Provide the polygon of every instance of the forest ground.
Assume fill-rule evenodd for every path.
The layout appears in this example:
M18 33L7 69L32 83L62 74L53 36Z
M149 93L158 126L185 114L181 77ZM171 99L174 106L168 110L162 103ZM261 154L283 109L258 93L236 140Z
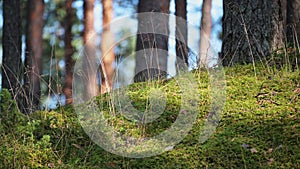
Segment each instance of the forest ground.
M27 116L19 113L15 107L15 103L4 89L2 93L3 102L0 123L0 168L126 168L300 168L300 72L299 67L282 66L284 67L256 65L254 70L253 64L242 66L238 65L224 69L226 77L226 101L221 121L213 135L203 143L199 143L200 130L210 107L209 86L209 79L206 71L194 71L195 78L201 78L201 84L198 90L201 96L201 101L198 115L192 129L184 139L170 150L156 156L137 159L133 159L115 155L104 150L91 141L84 132L73 107L61 107L51 111L39 111ZM168 128L174 121L178 113L180 101L180 97L172 91L177 91L174 79L161 83L153 81L152 85L167 92L167 105L162 116L141 132L142 128L137 127L127 120L118 116L112 119L115 123L117 130L137 137L152 136ZM149 83L138 83L129 87L128 94L137 108L146 106L145 100L149 93ZM109 97L97 98L104 105L103 110L109 111L109 103L104 101Z

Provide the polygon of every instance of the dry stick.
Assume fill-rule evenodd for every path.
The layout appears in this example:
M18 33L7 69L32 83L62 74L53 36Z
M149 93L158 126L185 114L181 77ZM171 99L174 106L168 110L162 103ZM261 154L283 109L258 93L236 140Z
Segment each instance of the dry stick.
M271 72L270 67L268 65L268 61L265 59L266 63L265 62L266 66L264 64L263 60L259 57L260 58L260 62L262 63L263 68L267 68L267 71L270 72ZM258 45L261 49L261 45L260 47L258 41L255 37L254 39L257 46ZM262 50L260 52L262 57L265 58L267 58L266 57ZM273 55L270 56L273 58Z
M103 61L100 57L100 67L102 70L104 77L105 81L106 89L108 93L112 93L111 92L112 89L109 88L113 86L109 86L106 70L105 72L105 66ZM114 95L110 94L109 95L111 101L109 102L110 106L109 105L110 112L112 112L114 117L116 117L116 114L115 109L113 104L114 100L113 101L113 96ZM101 56L105 57L107 55L108 51L112 50L114 46L113 44L104 55Z
M13 72L12 71L11 69L7 67L3 64L2 67L3 67L3 71L2 75L7 77L8 79L7 71L6 70L7 68L9 72ZM10 80L8 80L9 84L9 85L11 89L8 90L11 90L13 97L15 100L16 94L14 93L14 89L12 89L12 85ZM16 79L18 78L16 77L18 76L14 75Z
M296 94L291 98L289 103L287 104L291 104L300 94L299 92L298 94Z
M104 76L106 88L107 92L110 93L111 91L107 78L107 74L105 70L105 66L103 61L102 60L101 58L100 60L101 68ZM103 55L103 57L107 56L105 55L107 54ZM109 50L110 50L113 48L111 47Z
M52 66L53 62L52 63L53 59L54 51L54 46L52 46L51 54L50 59L50 67L49 74L48 89L48 98L50 98L51 86L51 78L52 72L51 74L52 70ZM46 104L46 111L48 108L48 104Z
M293 25L293 28L295 35L294 34L295 40L295 45L296 45L298 50L298 54L300 54L300 47L297 34L296 29ZM298 59L297 56L295 62L297 63L295 63L299 71L298 63Z
M146 57L147 57L146 54L145 55L146 51L144 40L142 36L143 34L142 32L141 34L141 39L143 40L141 40L143 48L143 49L145 53L144 52L143 54L145 57L146 67L149 68L149 67ZM141 125L138 125L142 127L142 136L145 136L145 125L142 124L142 122L139 122L137 123ZM148 102L148 97L146 101L146 106L145 111L147 111L148 107L147 108ZM147 69L148 77L150 76L150 72L149 69ZM152 20L151 21L152 25L152 29L154 30ZM149 35L147 35L148 37L146 38L150 38ZM144 114L142 118L143 120L144 118ZM150 84L149 80L148 83Z
M112 93L111 95L111 90L107 79L107 74L105 70L105 66L103 61L101 57L99 60L100 60L100 67L102 71L104 78L107 92L109 93L108 96L110 99L109 104L108 108L109 106L109 112L112 113L113 117L116 117L116 112L114 106L114 97ZM109 50L105 52L107 53L102 53L102 57L105 57L107 55L108 51L112 50L114 46L113 45L108 49ZM113 147L116 148L116 138L114 134L112 139L113 141ZM111 126L114 126L114 121L112 121L111 124ZM86 155L87 158L88 151ZM85 159L84 162L86 161L86 157ZM100 92L102 92L101 90Z
M146 62L148 61L146 58L147 57L146 54L146 49L143 37L142 39L142 43L144 52L143 54L145 58L145 60L146 67L149 68L149 69L147 69L148 77L152 75L150 75L150 70L149 65L151 63ZM144 138L145 134L145 130L146 126L145 128L146 125L142 123L142 121L144 118L144 113L142 119L138 119L141 120L137 123L139 123L139 127L143 128L142 129L142 135ZM145 111L149 110L148 109L147 104L148 106L148 98L147 96ZM153 31L154 29L153 24L151 19L152 27ZM148 35L147 39L150 38L148 33L147 37ZM150 81L146 82L150 85ZM153 36L154 36L156 35L153 34ZM140 34L143 35L143 33ZM149 41L148 41L149 43L151 42ZM153 46L155 45L153 44L152 44ZM154 39L156 38L152 37L154 38ZM155 43L154 41L153 43Z
M86 164L88 156L89 156L89 154L93 147L92 142L89 143L89 148L86 152L83 163Z
M263 68L266 68L267 67L268 72L270 72L270 69L266 61L266 67L265 66L263 60L262 61L261 57L259 57L260 61L262 64ZM261 45L259 45L258 41L254 36L254 41L256 45L260 48L261 48ZM260 53L263 58L267 58L266 57L262 50L257 51L260 52Z
M9 84L9 85L11 89L7 89L10 91L11 91L11 93L14 101L15 100L16 102L17 98L17 94L18 96L17 89L15 94L15 89L12 88L12 85L10 80L8 80ZM8 67L4 65L0 65L4 68L2 69L3 71L2 76L4 76L8 77L7 73L7 69L11 74L12 72L12 70ZM19 84L19 86L22 86L22 85L19 80L17 80ZM17 103L17 109L20 111L19 105ZM20 91L21 89L24 93L25 92L22 87L20 87ZM14 78L18 79L17 78L17 75L14 74Z
M243 24L242 23L245 32L247 41L249 45L250 53L250 54L252 58L252 62L254 70L256 81L257 79L257 77L255 63L254 58L251 45L250 42L249 36L248 33L244 20L244 19L242 14L241 17Z
M293 41L295 41L295 45L297 45L298 51L299 54L300 52L300 47L297 35L297 32L295 27L293 24L292 29L293 27L294 36L295 40Z
M233 54L233 57L232 55L230 62L229 60L229 65L233 63L233 60L238 50L238 48L236 48ZM239 46L241 44L242 38L240 38L240 39L237 46ZM226 53L225 55L227 55Z
M58 96L57 101L60 107L62 104L61 99L60 95L61 97L61 84L59 82L59 75L58 70L59 70L57 62L57 59L55 59L56 63L55 62L55 66L57 73L56 72L57 82L56 84ZM56 58L56 55L55 56Z
M297 34L296 29L297 28L293 27L295 34L295 39L298 50L298 54L300 54L300 47ZM298 59L296 56L296 63L295 63L299 71L298 63Z

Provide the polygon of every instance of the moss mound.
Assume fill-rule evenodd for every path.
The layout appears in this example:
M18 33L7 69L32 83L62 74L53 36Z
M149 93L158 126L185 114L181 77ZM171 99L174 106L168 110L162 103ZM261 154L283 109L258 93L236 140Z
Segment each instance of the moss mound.
M198 90L200 96L197 119L188 135L178 144L170 150L160 155L141 159L134 159L118 156L107 152L90 140L83 130L78 119L83 118L76 115L74 108L70 107L61 107L53 111L40 111L26 116L19 113L14 102L6 90L1 92L0 135L0 168L300 168L300 150L299 146L300 128L300 71L296 69L292 71L285 69L266 68L262 66L256 66L256 77L252 65L245 66L237 66L225 69L227 88L227 97L223 116L214 134L204 143L199 142L200 131L210 110L210 86L207 73L202 71L194 71L194 78L199 79ZM99 97L95 101L118 132L139 138L150 137L158 134L170 127L179 115L182 96L176 80L172 79L167 81L147 83L139 83L129 86L127 94L130 98L132 104L136 109L145 111L149 105L149 97L153 88L158 89L164 93L166 106L163 113L151 123L144 125L137 122L128 120L116 112L115 116L111 115L112 102L109 95ZM156 97L162 96L158 93Z

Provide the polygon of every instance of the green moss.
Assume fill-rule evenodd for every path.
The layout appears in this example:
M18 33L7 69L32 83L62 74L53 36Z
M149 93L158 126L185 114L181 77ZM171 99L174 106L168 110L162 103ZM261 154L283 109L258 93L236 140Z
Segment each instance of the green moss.
M198 113L197 119L188 135L171 150L157 156L140 159L132 159L118 156L105 151L90 140L83 130L78 120L86 117L76 116L74 109L70 107L61 107L54 111L49 112L41 111L25 116L18 112L8 93L3 90L2 95L1 112L0 127L1 131L0 148L0 168L38 168L47 168L52 165L56 168L300 168L300 151L299 147L300 127L300 96L296 89L300 87L300 70L281 69L257 65L256 69L256 77L252 65L238 66L225 68L227 87L227 97L223 116L215 133L204 143L199 143L199 137L206 117L210 110L211 97L210 92L210 86L207 72L199 71L194 71L195 78L199 81L198 89L200 97L197 109ZM111 95L105 95L97 98L97 103L106 116L118 131L129 136L140 137L150 137L158 134L170 127L178 116L182 99L181 90L175 79L165 81L148 83L139 83L129 86L126 93L135 109L142 111L148 110L150 105L149 98L152 89L158 89L165 94L166 107L161 115L151 123L145 124L140 124L136 121L131 121L127 119L115 109L116 116L111 114Z

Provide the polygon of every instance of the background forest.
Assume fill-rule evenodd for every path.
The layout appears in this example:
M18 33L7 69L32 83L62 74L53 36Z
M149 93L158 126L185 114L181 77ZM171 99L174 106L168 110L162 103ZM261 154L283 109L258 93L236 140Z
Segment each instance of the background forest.
M299 44L300 32L300 0L260 0L205 0L201 1L183 0L17 0L2 0L1 5L1 40L0 131L0 168L300 168L300 150L299 146L300 126L300 48ZM184 136L180 141L166 146L157 144L158 136L170 129L176 130L170 137ZM133 145L147 140L151 143L137 150L127 146L120 155L113 150L120 145ZM107 139L95 136L109 131L113 125L113 134L107 146L100 145ZM104 119L97 120L99 114L92 111L98 107ZM146 154L152 151L162 152L152 156ZM183 118L179 126L174 127L179 118ZM205 131L209 131L209 136L205 137ZM192 114L196 119L189 119ZM104 126L101 120L107 121Z
M34 64L24 58L26 57L31 49L33 58L32 62L38 62L30 67L39 67L37 71L40 77L36 77L36 80L25 82L26 78L22 74L20 78L25 80L24 83L37 83L33 86L41 86L41 93L39 93L40 89L36 88L31 95L36 95L36 100L32 99L32 103L25 103L28 105L36 106L41 104L43 109L55 108L58 105L70 104L73 101L68 101L71 97L71 83L67 81L72 75L70 74L76 58L80 57L81 53L88 38L86 34L90 32L98 34L98 38L102 39L102 28L115 18L127 16L136 13L138 1L121 1L107 2L110 8L105 10L101 5L106 2L94 1L90 3L95 5L92 10L93 15L90 22L95 26L87 28L85 11L89 9L84 8L84 1L70 1L68 5L66 1L45 1L44 3L37 1L20 1L20 15L22 22L22 32L21 36L22 44L18 58L22 60L20 70L25 74L32 71L26 69L27 65ZM197 2L192 2L176 5L183 6L192 12L185 14L189 23L192 27L186 30L190 32L188 40L195 52L199 51L199 45L201 17L201 1ZM216 52L221 50L220 35L221 31L222 1L215 1L213 9L211 5L208 13L214 22L210 24L213 32L212 39L216 45L214 49ZM136 37L131 37L115 48L114 56L116 55L114 64L120 64L120 55L129 56L135 49L135 41ZM113 34L120 37L114 37L117 41L122 35L129 32L134 33L135 28L125 27ZM132 72L128 71L120 76L119 83L128 83L132 77ZM168 69L170 76L174 76L176 72L174 69L175 58L169 58ZM128 65L121 70L124 64L120 65L119 72L123 73L125 68L134 70L134 64ZM175 52L175 42L171 38L169 44L170 51ZM170 13L175 15L175 1L170 4ZM94 44L96 48L100 50L100 41ZM193 63L193 67L197 66L196 62L197 58L193 58ZM175 35L175 28L170 28L171 34ZM30 32L41 32L38 34L30 34ZM35 46L36 48L32 50L30 46ZM108 42L104 38L102 42ZM106 17L109 21L104 21ZM35 41L30 39L40 39ZM137 27L135 24L131 26ZM119 84L114 85L119 87ZM213 15L211 16L211 9ZM33 51L39 49L39 51Z

